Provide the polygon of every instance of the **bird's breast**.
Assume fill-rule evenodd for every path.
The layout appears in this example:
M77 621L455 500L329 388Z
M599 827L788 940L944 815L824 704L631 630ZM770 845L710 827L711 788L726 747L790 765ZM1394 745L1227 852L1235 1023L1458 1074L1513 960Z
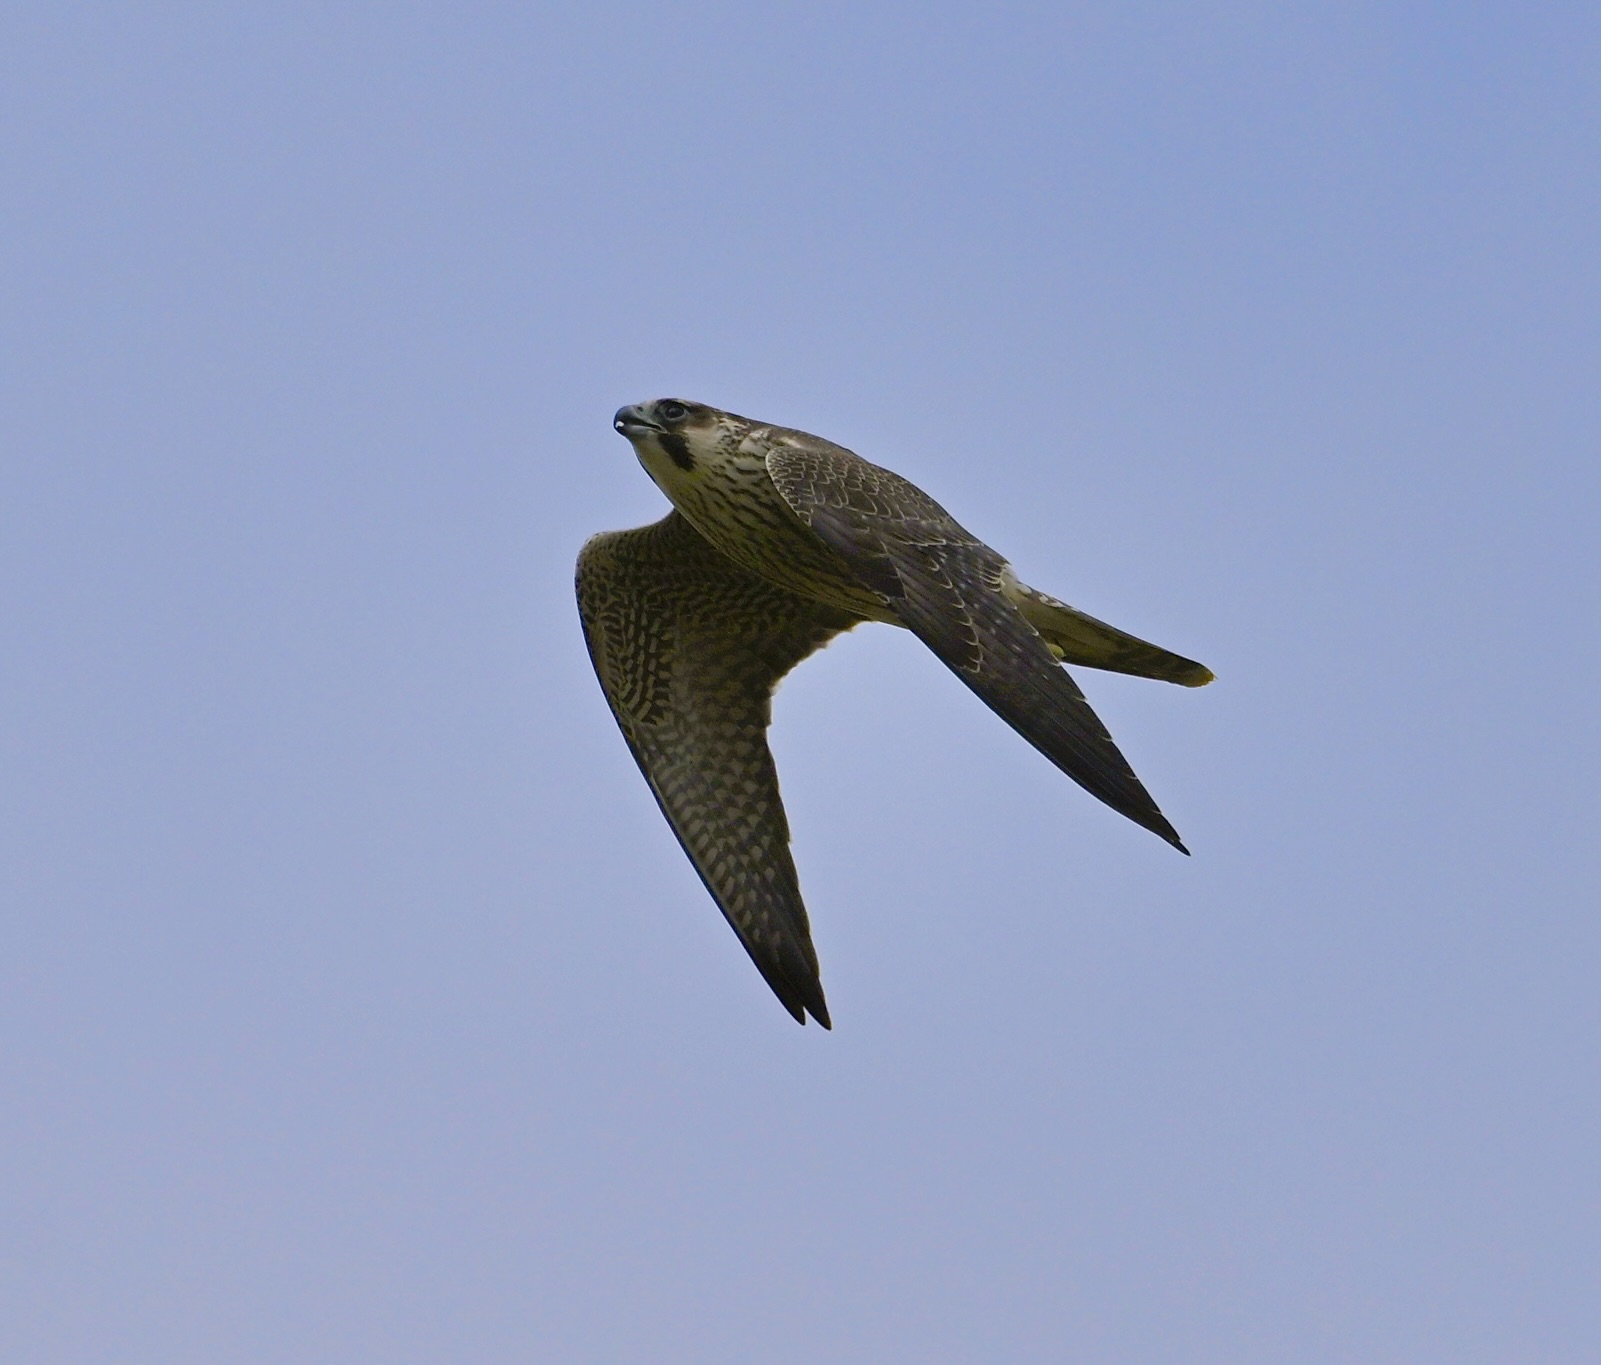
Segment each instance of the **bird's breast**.
M657 481L688 521L719 551L764 579L801 596L878 620L894 621L880 597L857 580L843 560L800 520L781 496L761 459L743 455L698 468L693 475Z

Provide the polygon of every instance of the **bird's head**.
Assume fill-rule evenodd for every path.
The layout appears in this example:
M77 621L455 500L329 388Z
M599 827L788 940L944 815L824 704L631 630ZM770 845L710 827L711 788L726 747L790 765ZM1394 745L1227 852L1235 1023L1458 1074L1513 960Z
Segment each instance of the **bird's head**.
M631 442L642 464L665 492L669 485L680 485L728 456L757 424L708 406L674 398L662 398L620 408L614 416L614 428Z

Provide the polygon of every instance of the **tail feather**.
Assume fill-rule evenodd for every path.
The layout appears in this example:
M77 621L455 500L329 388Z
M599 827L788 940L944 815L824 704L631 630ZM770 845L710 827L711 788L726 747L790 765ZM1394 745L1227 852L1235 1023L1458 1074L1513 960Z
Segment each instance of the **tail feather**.
M1017 606L1063 662L1165 681L1189 687L1201 687L1214 680L1214 674L1205 666L1122 631L1034 589L1017 584Z

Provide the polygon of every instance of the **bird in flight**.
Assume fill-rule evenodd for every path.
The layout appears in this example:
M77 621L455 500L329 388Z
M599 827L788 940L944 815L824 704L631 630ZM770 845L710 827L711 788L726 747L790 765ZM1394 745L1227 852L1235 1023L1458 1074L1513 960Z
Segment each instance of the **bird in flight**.
M958 524L939 504L905 479L825 439L683 400L666 398L620 408L613 421L674 509L651 526L593 536L580 550L576 578L578 604L590 655L612 712L660 807L698 873L769 986L796 1021L831 1027L767 736L773 691L789 670L838 634L867 620L908 628L1001 718L1089 793L1185 853L1183 845L1063 666L1063 662L1198 687L1214 678L1205 666L1133 637L1020 582L1005 559Z

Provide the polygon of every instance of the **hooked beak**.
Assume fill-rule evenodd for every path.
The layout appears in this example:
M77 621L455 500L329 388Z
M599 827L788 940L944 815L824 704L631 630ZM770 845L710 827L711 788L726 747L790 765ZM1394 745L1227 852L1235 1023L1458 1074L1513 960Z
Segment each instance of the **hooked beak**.
M638 405L628 405L619 409L614 416L613 423L614 429L625 437L631 440L647 431L658 431L662 429L647 418Z

